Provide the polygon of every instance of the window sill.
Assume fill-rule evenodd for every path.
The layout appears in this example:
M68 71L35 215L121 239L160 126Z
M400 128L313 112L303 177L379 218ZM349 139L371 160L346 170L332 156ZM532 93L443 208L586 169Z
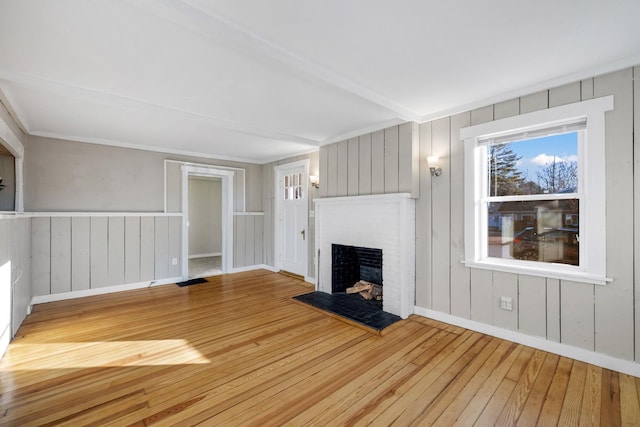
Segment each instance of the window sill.
M506 263L500 262L497 258L485 261L463 261L466 267L488 270L535 276L554 279L565 280L600 285L605 285L614 279L603 276L588 274L587 272L579 271L565 265L545 263L531 262L532 265L525 261L517 265L510 263Z

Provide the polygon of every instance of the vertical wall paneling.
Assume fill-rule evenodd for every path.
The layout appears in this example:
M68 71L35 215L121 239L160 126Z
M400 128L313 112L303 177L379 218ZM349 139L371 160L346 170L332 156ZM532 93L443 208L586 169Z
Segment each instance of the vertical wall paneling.
M359 142L357 137L348 140L348 163L347 194L350 196L357 196L359 193Z
M518 276L518 302L517 306L518 322L518 329L522 332L531 335L546 338L547 313L546 306L546 279L542 277L536 277L524 275Z
M371 186L372 172L371 157L372 153L371 142L371 134L367 134L359 137L359 160L358 164L359 168L358 186L359 184L358 194L363 195L367 195L371 194Z
M308 208L310 217L308 219L308 237L307 241L308 255L308 268L307 273L308 277L312 277L315 278L317 269L315 263L315 258L314 254L315 248L315 221L312 212L314 215L314 205L313 201L318 195L318 190L313 188L309 193ZM313 171L318 170L319 160L319 152L309 153L309 168ZM260 217L256 219L256 238L257 240L258 226L259 222L264 219ZM258 262L256 258L256 264L262 263L262 261Z
M51 224L49 217L34 217L32 221L32 290L34 296L47 295L51 293L50 280L51 244L50 240L51 232L50 228Z
M234 267L243 267L247 265L245 260L246 250L245 246L246 238L245 234L246 228L246 216L240 216L236 215L234 218L235 225L234 227L235 231L234 252Z
M450 165L451 171L450 191L451 197L450 222L451 230L450 234L451 284L451 314L468 319L470 318L470 271L462 262L464 258L464 152L463 142L459 138L461 128L470 126L470 112L459 114L451 117Z
M125 270L124 277L125 283L136 283L141 281L140 275L141 261L141 217L133 216L129 216L125 218Z
M274 235L274 222L275 196L275 191L274 164L271 164L263 166L263 182L265 198L263 202L264 215L263 220L263 262L268 265L275 265L273 256L275 248ZM326 167L326 148L320 148L320 158L323 157L322 152L325 151L324 158ZM326 190L326 183L321 183L320 191ZM320 177L322 180L323 174L322 169L320 166Z
M496 120L518 115L520 111L520 102L518 98L511 100L502 102L494 105L493 118Z
M432 292L431 269L432 255L431 246L432 242L431 237L432 215L431 178L426 158L431 154L431 122L420 124L419 129L419 164L420 174L419 197L416 202L416 306L427 308L432 308Z
M594 97L594 80L592 77L591 79L587 79L580 82L581 86L581 99L582 101L595 98Z
M13 218L8 220L1 220L5 225L0 224L0 228L4 228L4 232L0 230L0 240L7 240L7 245L2 250L5 254L0 254L0 258L6 259L6 257L12 260L12 327L11 334L15 336L19 327L26 317L32 296L31 281L31 218ZM5 239L8 230L10 235L10 239Z
M320 194L320 197L328 197L328 181L329 177L328 164L328 150L330 149L326 146L322 146L319 151L319 170L320 186L319 190Z
M640 227L636 226L640 223L640 149L636 148L640 146L640 67L633 68L634 78L634 94L633 92L634 105L633 109L634 113L634 139L633 144L634 148L634 224L637 224L634 228L634 252L636 255L634 258L634 270L637 275L640 270L640 239ZM635 292L635 322L634 326L635 334L635 361L640 363L640 289L636 279Z
M450 183L451 176L449 144L450 138L450 118L438 119L432 123L432 146L433 154L440 157L440 164L442 168L442 176L432 178L432 218L433 222L432 235L433 242L432 287L433 309L446 313L450 313L450 268L451 264L450 255L450 232L451 228Z
M168 277L171 278L180 277L182 269L181 269L182 223L182 217L173 216L168 218L168 243L169 241L168 252L169 259L168 268L169 266Z
M493 306L496 304L493 300L493 272L488 270L475 269L471 268L471 320L484 323L489 325L493 325Z
M631 68L594 79L594 97L614 94L615 109L606 114L606 150L605 154L606 168L606 186L607 274L615 280L606 286L595 286L595 347L596 351L629 360L634 359L634 309L633 305L634 291L633 251L634 247L632 230L634 229L633 216L633 180L633 75Z
M494 120L494 106L488 106L477 109L471 111L471 125L476 125Z
M558 87L549 90L549 108L577 102L581 101L581 86L580 82L573 83Z
M255 240L254 263L255 265L259 265L264 264L263 255L263 243L264 235L263 231L264 223L264 215L260 216L255 216Z
M140 281L152 281L155 277L155 218L150 216L140 217Z
M125 236L124 217L120 216L116 217L108 217L108 285L120 285L125 283Z
M420 171L419 125L413 121L399 126L399 192L409 192L413 198L419 197Z
M255 257L254 253L255 247L255 214L250 216L245 216L245 240L244 244L245 250L245 266L255 265Z
M345 140L338 143L337 146L337 196L348 196L348 176L349 160L348 156L349 152L348 147L348 141Z
M546 336L548 340L556 342L561 342L561 327L560 323L561 315L561 301L560 291L561 293L560 282L558 279L554 279L546 278Z
M71 267L71 291L86 290L90 288L90 225L91 221L89 217L73 217L71 220L71 246L72 250Z
M71 291L71 272L72 268L71 263L71 217L51 217L51 293L61 293Z
M91 251L90 257L91 269L91 289L103 287L108 285L108 217L91 217L90 226L91 239L90 243Z
M493 293L492 304L492 308L494 312L493 317L493 324L498 327L505 329L518 330L518 277L516 274L503 272L494 272L492 289ZM513 310L509 311L500 308L500 301L502 296L511 298Z
M560 305L561 303L561 319L560 317L562 343L594 351L594 285L563 280L561 283Z
M154 246L155 252L155 278L160 279L169 277L169 244L168 217L155 217L155 242Z
M384 130L384 193L397 193L399 189L399 140L398 127L396 126Z
M371 194L384 194L385 190L385 138L384 131L377 131L371 134Z
M332 144L327 147L327 173L326 177L327 193L327 197L336 197L338 194L338 144ZM321 187L323 185L321 181Z
M544 90L530 95L524 96L520 98L520 113L522 114L526 113L540 110L548 108L549 104L548 99L548 91Z

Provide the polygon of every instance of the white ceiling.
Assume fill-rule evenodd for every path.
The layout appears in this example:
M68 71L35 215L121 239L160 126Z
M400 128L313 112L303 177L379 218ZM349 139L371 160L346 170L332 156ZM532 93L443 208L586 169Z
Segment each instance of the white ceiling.
M421 122L545 88L640 63L640 0L394 0L243 0L0 0L0 88L25 130L30 134L122 146L143 148L262 163L315 150L318 146L409 120Z

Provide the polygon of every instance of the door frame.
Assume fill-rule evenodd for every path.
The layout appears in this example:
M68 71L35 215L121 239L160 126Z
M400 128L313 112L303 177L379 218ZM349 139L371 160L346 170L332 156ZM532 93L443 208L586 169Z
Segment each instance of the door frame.
M188 280L189 269L188 268L188 246L189 242L188 235L188 224L189 176L198 176L222 178L222 204L221 208L222 212L222 274L232 272L233 266L233 203L234 171L221 169L214 167L189 165L184 163L181 167L182 171L182 216L183 220L182 231L182 276L183 280Z
M275 206L274 216L275 220L274 231L275 229L274 237L275 249L274 264L277 269L281 269L280 256L282 251L284 230L280 219L283 214L283 199L279 196L281 195L279 182L280 174L285 175L287 170L298 168L302 166L304 171L303 186L303 193L305 196L305 213L303 222L306 235L305 240L306 244L303 256L304 272L303 276L306 278L308 275L308 243L310 238L309 233L308 221L309 211L309 193L308 189L309 185L309 170L310 160L306 159L280 165L274 166Z

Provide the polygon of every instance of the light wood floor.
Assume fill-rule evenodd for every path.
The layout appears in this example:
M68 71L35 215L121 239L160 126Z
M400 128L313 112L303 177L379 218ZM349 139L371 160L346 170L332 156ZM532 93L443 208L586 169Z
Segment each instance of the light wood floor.
M267 270L214 277L211 283L181 288L172 285L36 306L25 322L0 364L0 425L212 425L400 425L576 425L638 425L640 421L640 379L416 316L390 327L381 337L294 302L290 297L312 290L302 282Z

